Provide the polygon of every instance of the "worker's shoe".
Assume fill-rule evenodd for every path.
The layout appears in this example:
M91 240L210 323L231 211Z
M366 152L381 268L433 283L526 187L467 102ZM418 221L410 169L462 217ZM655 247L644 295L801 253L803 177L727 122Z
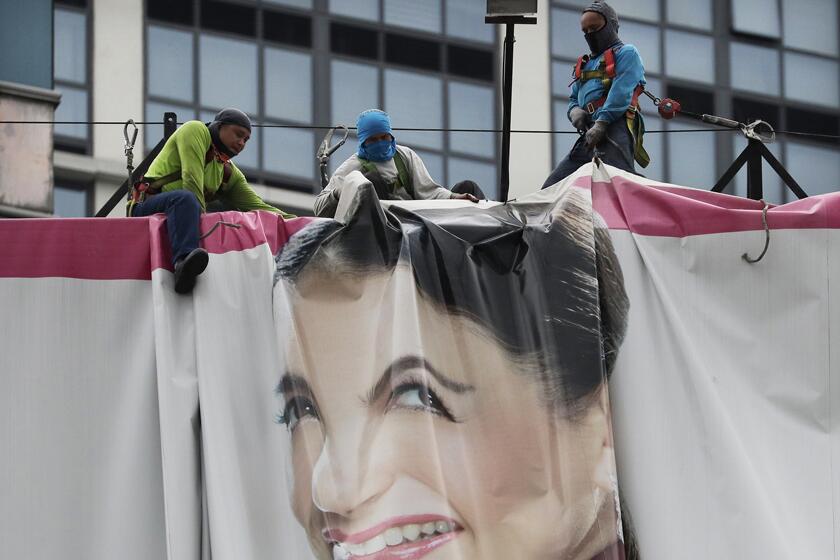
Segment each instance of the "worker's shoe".
M209 256L206 250L201 248L197 248L175 263L174 278L174 288L176 293L185 294L191 293L195 285L196 277L204 271L209 261Z

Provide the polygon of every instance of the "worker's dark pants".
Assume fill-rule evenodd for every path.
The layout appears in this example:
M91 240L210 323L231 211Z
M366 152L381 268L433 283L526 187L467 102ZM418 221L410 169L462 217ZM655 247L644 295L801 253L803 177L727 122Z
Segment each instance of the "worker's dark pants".
M634 166L634 142L627 125L626 119L622 117L607 127L607 137L597 147L602 162L632 173L636 173ZM545 181L543 189L551 186L575 172L579 167L593 160L593 150L586 145L584 136L580 136L575 143L570 152L558 165Z
M185 257L199 246L199 229L200 207L194 194L186 190L167 191L148 197L144 202L136 204L133 208L132 215L136 217L149 216L158 213L165 213L167 217L166 224L172 251L172 264Z
M451 192L458 194L470 194L481 200L488 198L486 196L480 187L476 182L469 180L465 180L457 183L452 187Z

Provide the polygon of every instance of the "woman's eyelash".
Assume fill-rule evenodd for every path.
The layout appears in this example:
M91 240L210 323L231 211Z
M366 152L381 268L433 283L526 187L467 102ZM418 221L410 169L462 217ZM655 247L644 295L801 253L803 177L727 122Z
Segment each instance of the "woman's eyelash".
M444 402L430 386L421 379L411 378L404 381L392 390L388 405L391 406L400 406L394 403L398 398L412 391L418 391L418 397L421 402L421 405L409 406L403 405L402 408L406 408L418 410L427 410L431 409L432 413L442 416L453 422L458 422Z

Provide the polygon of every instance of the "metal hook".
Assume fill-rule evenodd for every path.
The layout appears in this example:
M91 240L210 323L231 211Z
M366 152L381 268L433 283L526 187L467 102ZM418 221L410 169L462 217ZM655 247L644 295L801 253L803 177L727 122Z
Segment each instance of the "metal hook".
M124 129L125 147L126 151L133 149L134 145L136 141L139 130L135 123L134 119L130 119L124 124ZM133 127L133 132L130 140L129 135L128 129L129 125Z
M760 261L765 255L769 247L770 237L770 232L767 220L767 212L770 206L763 200L760 201L764 204L762 211L762 220L765 232L765 243L764 248L760 255L756 259L752 259L747 253L742 254L742 259L750 264L754 264Z
M766 122L761 120L757 120L747 125L741 124L741 131L747 138L760 141L764 143L771 143L775 141L776 133L772 126ZM756 131L755 129L763 125L769 132Z

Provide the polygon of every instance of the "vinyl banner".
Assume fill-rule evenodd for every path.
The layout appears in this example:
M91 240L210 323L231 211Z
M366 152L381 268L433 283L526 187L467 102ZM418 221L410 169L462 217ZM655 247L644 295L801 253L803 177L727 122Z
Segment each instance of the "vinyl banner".
M444 201L379 202L363 177L349 177L334 219L282 219L266 212L207 214L201 221L210 263L190 297L174 294L164 218L0 221L0 558L52 559L319 560L515 559L554 560L840 559L840 339L840 195L814 197L781 206L654 182L604 166L588 165L558 185L508 203Z

